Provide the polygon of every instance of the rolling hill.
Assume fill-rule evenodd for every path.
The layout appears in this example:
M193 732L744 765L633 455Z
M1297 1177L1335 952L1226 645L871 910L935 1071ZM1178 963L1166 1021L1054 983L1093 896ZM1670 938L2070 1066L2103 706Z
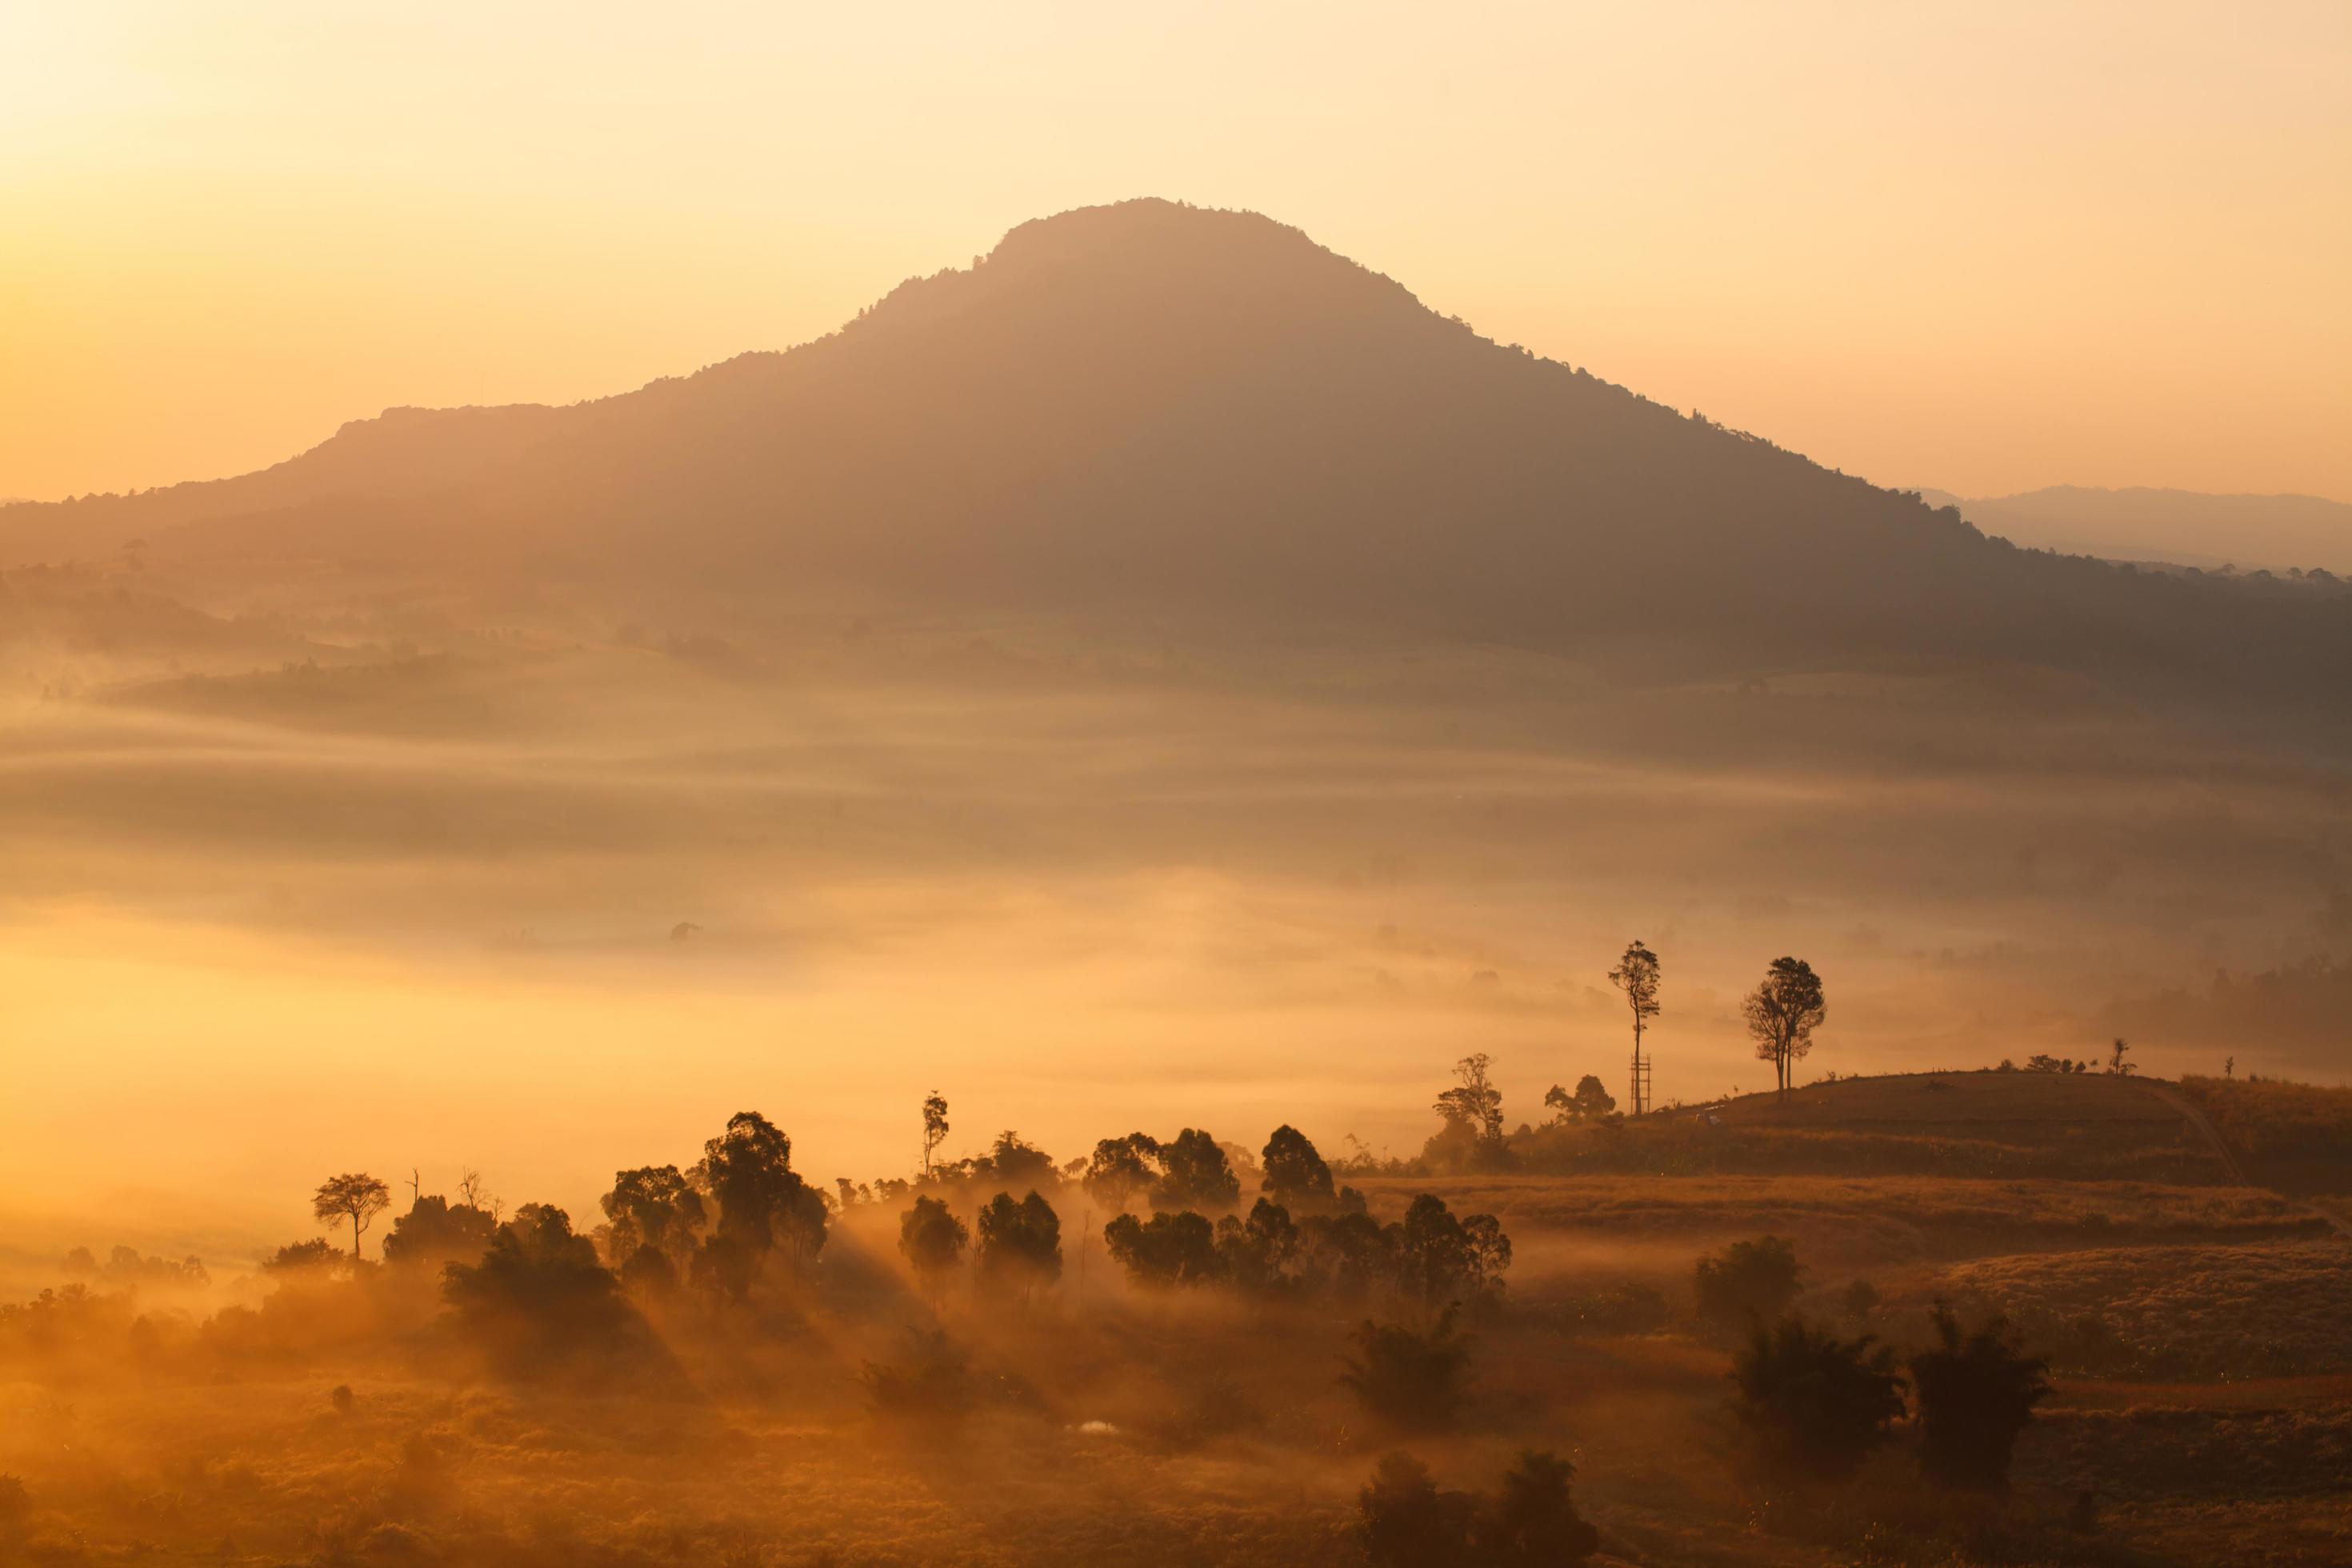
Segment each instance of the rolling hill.
M1140 200L1023 224L976 266L908 282L830 337L576 406L387 411L271 469L236 479L0 512L0 562L101 556L141 539L155 560L229 563L236 573L395 571L593 586L660 581L705 591L864 595L929 607L1343 624L1620 655L1654 668L1808 668L1941 661L2064 668L2142 696L2337 709L2352 651L2352 595L2315 585L2197 583L2020 550L1941 510L1478 334L1294 230L1256 216Z

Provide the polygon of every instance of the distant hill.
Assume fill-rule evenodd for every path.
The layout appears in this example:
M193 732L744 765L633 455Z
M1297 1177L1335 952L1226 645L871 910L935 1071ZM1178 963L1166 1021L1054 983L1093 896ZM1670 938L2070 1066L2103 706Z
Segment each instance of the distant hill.
M2352 575L2352 504L2304 495L2216 495L2174 489L2137 488L2109 489L2059 485L2008 497L1969 500L1929 489L1920 493L1931 505L1953 505L1978 528L2025 546L2125 561L2173 563L2210 571L2231 564L2243 571L2322 568L2340 575Z
M508 574L569 584L664 582L725 592L853 593L929 607L1322 621L1633 656L1650 668L1796 668L1941 660L2063 667L2143 694L2344 704L2336 673L2352 666L2352 600L2305 586L2198 583L2021 551L1941 510L1475 333L1382 278L1261 216L1141 200L1023 224L977 266L907 282L832 336L575 406L389 411L263 473L137 495L11 509L0 516L0 562L105 554L140 538L158 561Z

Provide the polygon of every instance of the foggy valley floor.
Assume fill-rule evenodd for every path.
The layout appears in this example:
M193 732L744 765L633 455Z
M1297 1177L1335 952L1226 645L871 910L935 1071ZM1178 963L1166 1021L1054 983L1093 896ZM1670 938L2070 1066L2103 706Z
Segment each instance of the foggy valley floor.
M1013 1296L967 1267L935 1290L898 1247L905 1198L850 1203L812 1265L767 1275L740 1303L628 1290L653 1338L593 1338L551 1317L511 1342L440 1303L429 1268L395 1261L308 1275L300 1266L190 1289L118 1258L74 1289L0 1317L0 1470L22 1479L25 1502L5 1524L14 1551L36 1562L804 1563L1363 1561L1358 1495L1381 1453L1413 1453L1447 1486L1484 1491L1528 1447L1572 1460L1574 1508L1599 1530L1599 1563L2309 1564L2340 1559L2352 1495L2351 1242L2303 1198L2232 1184L2203 1134L2140 1080L2015 1072L1850 1079L1640 1124L1559 1129L1510 1142L1517 1166L1685 1163L1711 1140L1761 1139L1780 1168L1752 1174L1354 1174L1376 1219L1393 1220L1422 1193L1499 1217L1511 1243L1504 1292L1472 1319L1466 1397L1430 1428L1383 1417L1341 1384L1359 1318L1428 1324L1431 1310L1382 1289L1354 1301L1253 1297L1234 1280L1151 1289L1103 1248L1099 1190L1047 1179L1066 1248L1057 1280ZM1762 1233L1790 1238L1802 1265L1795 1311L1915 1349L1941 1300L1972 1321L2007 1313L2055 1385L2021 1437L2006 1491L1957 1492L1922 1482L1903 1429L1848 1481L1759 1472L1725 1378L1737 1342L1694 1316L1693 1260ZM2343 1096L2198 1079L2189 1087L2225 1127L2278 1129L2280 1115L2318 1116L2345 1192ZM1979 1158L2041 1170L2032 1176L1930 1174L1965 1125ZM918 1188L972 1217L998 1179L985 1167Z

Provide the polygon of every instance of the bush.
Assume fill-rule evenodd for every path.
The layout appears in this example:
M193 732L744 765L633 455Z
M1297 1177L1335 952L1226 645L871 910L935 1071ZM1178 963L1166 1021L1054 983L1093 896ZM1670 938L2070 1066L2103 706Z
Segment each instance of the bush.
M1402 1325L1380 1325L1367 1320L1350 1335L1358 1354L1348 1358L1341 1382L1355 1392L1369 1412L1401 1427L1431 1431L1451 1425L1463 1395L1471 1342L1455 1329L1457 1308L1448 1305L1429 1331L1419 1331Z
M1370 1562L1386 1568L1440 1568L1467 1563L1476 1500L1464 1491L1440 1492L1424 1465L1406 1454L1391 1453L1379 1459L1373 1477L1360 1491L1360 1539Z
M1373 1478L1360 1490L1359 1538L1370 1563L1402 1568L1544 1568L1585 1562L1599 1547L1599 1533L1575 1512L1569 1489L1573 1467L1548 1452L1522 1451L1495 1497L1438 1489L1425 1466L1406 1454L1389 1454L1379 1460Z
M1886 1440L1888 1424L1905 1414L1901 1377L1893 1371L1893 1352L1867 1334L1850 1341L1791 1317L1771 1329L1757 1324L1746 1347L1736 1356L1731 1375L1736 1389L1735 1414L1750 1436L1761 1468L1840 1479L1851 1475L1870 1450Z
M1939 1344L1914 1355L1909 1363L1922 1435L1920 1463L1927 1476L1949 1486L2003 1489L2017 1439L2031 1420L2033 1407L2051 1393L2044 1361L2024 1355L2008 1321L1997 1317L1965 1336L1948 1305L1937 1303L1934 1320Z
M877 1420L950 1429L960 1422L972 1400L967 1357L944 1331L920 1332L909 1330L911 1357L904 1363L863 1363L857 1378Z
M1524 1450L1503 1479L1500 1492L1475 1529L1481 1561L1498 1564L1552 1565L1584 1562L1599 1548L1599 1532L1575 1512L1570 1490L1573 1466L1548 1451Z
M1790 1242L1768 1235L1755 1240L1734 1243L1714 1256L1700 1258L1696 1268L1697 1308L1701 1320L1719 1331L1735 1331L1779 1320L1794 1300L1802 1270Z

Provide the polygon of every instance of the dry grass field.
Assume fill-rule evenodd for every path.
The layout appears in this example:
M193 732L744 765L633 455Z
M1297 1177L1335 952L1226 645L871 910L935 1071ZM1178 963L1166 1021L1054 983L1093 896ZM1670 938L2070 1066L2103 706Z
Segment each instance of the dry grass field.
M511 1564L1291 1563L1358 1562L1355 1497L1379 1453L1405 1446L1451 1486L1489 1487L1520 1447L1551 1447L1575 1462L1577 1505L1602 1531L1602 1563L2279 1565L2346 1561L2352 1493L2352 1248L2299 1203L2257 1188L2125 1181L1790 1172L1779 1175L1361 1177L1375 1215L1394 1216L1418 1191L1501 1218L1515 1247L1507 1305L1475 1326L1470 1403L1450 1433L1406 1437L1375 1425L1338 1381L1351 1313L1342 1307L1257 1306L1218 1293L1131 1292L1098 1245L1071 1241L1063 1282L1024 1309L950 1298L940 1320L966 1356L976 1397L960 1418L910 1421L877 1414L859 1380L866 1363L899 1361L931 1318L907 1289L883 1206L854 1210L837 1225L813 1296L782 1316L726 1331L662 1319L677 1372L651 1391L511 1384L456 1362L435 1323L390 1312L373 1329L257 1359L196 1355L197 1326L154 1300L146 1331L36 1352L0 1335L0 1469L26 1486L23 1515L5 1527L8 1561L262 1565ZM1904 1438L1843 1486L1796 1488L1751 1476L1726 1407L1727 1350L1693 1320L1692 1263L1727 1238L1789 1236L1805 1267L1798 1310L1907 1348L1924 1342L1931 1303L2010 1314L2053 1364L2057 1389L2020 1447L2008 1494L1969 1500L1921 1488ZM1795 1097L1790 1119L1834 1137L1837 1101L1874 1110L1854 1131L1885 1129L1907 1103L2019 1140L2087 1147L2104 1170L2140 1135L2168 1150L2176 1131L2145 1113L2152 1097L2089 1084L2057 1086L2084 1125L2048 1115L2053 1084L1985 1074L1924 1102L1908 1081L1830 1085ZM1850 1315L1844 1291L1864 1278L1880 1296L1866 1321ZM1768 1122L1771 1110L1746 1103L1724 1121Z

